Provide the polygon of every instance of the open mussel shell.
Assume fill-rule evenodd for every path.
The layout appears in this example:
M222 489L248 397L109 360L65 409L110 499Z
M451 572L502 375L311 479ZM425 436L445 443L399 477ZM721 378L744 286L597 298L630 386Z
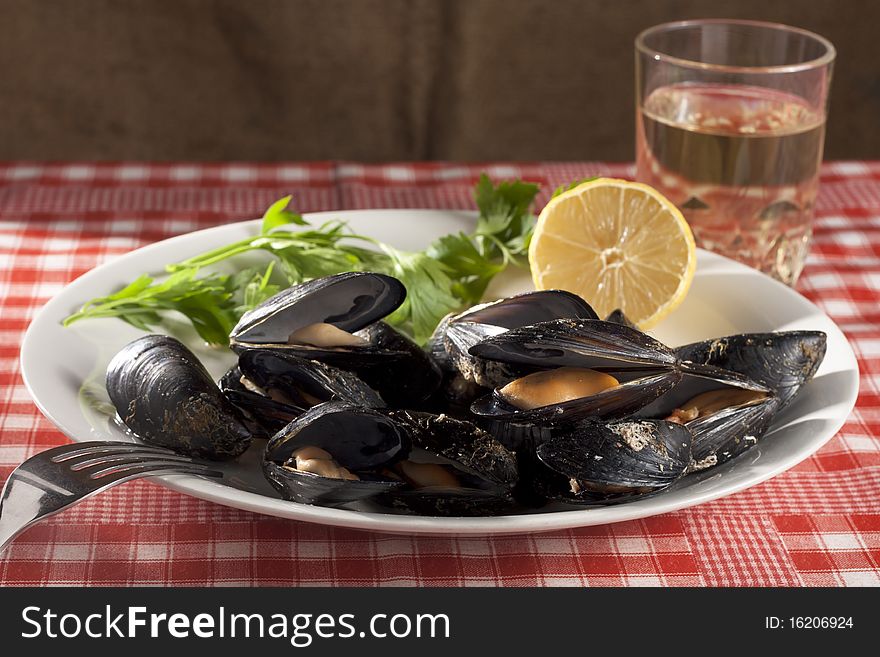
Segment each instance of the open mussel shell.
M684 474L691 460L691 432L685 427L676 423L659 420L627 420L608 424L592 421L581 423L568 432L548 439L536 448L537 467L534 476L535 485L546 498L580 504L605 504L618 500L656 492L669 486Z
M217 460L233 459L245 451L251 442L251 434L233 405L225 398L204 367L190 350L176 339L167 336L149 335L129 343L109 363L106 379L106 388L121 421L140 439L147 443L169 448L187 455Z
M690 400L703 393L727 389L750 391L772 396L772 390L739 373L712 366L682 361L676 367L679 377L674 387L637 412L638 416L648 418L665 418Z
M274 400L264 394L246 386L241 382L243 376L239 367L235 365L223 375L219 382L219 387L223 394L238 410L245 424L251 432L254 438L266 439L288 424L294 418L302 412Z
M316 474L294 470L265 460L262 468L266 478L281 495L286 500L305 504L328 507L339 507L377 497L403 487L403 482L388 479L369 473L361 473L359 480L346 480L320 476Z
M373 497L404 486L401 481L385 477L376 473L405 457L410 451L409 435L386 416L372 410L340 402L328 402L312 408L294 420L270 439L264 452L263 469L266 477L285 499L308 504L336 506ZM299 471L287 465L296 450L307 447L317 447L329 453L338 464L359 476L357 480L327 477L312 473Z
M239 358L239 367L243 375L271 398L298 409L302 412L320 403L333 400L343 401L354 405L375 408L386 406L383 397L351 372L316 361L301 358L291 354L268 349L256 349L243 352Z
M410 447L409 436L384 414L377 411L341 402L327 402L310 409L273 436L266 447L266 459L285 462L297 448L309 446L321 448L329 452L339 464L355 472L385 467L406 456Z
M683 422L694 436L693 454L694 458L693 470L705 469L733 458L763 437L780 405L780 399L768 388L739 373L688 361L681 361L677 366L683 377L675 388L638 412L638 417L668 419ZM696 418L688 420L687 410L700 414Z
M780 398L769 396L768 397L729 407L712 414L700 417L684 424L694 436L692 450L693 462L690 467L691 471L705 470L725 462L739 455L760 441L764 436L781 404Z
M369 342L372 348L383 352L399 354L399 356L360 366L355 369L357 375L379 393L389 406L412 408L421 406L441 385L442 372L429 353L424 350L407 337L386 323L379 321L355 333Z
M470 408L473 414L493 420L522 424L550 425L569 424L590 417L619 418L632 414L674 388L681 377L670 349L641 332L628 327L595 320L557 320L510 331L477 344L470 349L470 353L492 362L502 362L519 368L522 373L573 367L612 373L620 384L588 396L530 409L520 409L509 402L499 389L475 401Z
M597 319L595 312L581 297L566 291L550 290L522 294L475 306L457 315L448 315L441 320L428 343L428 349L434 362L438 364L444 373L440 388L432 401L435 406L447 410L458 417L468 417L471 403L491 392L492 388L508 383L519 375L521 368L479 358L468 353L471 347L489 337L530 324L564 318Z
M413 411L394 410L383 412L411 437L412 449L407 460L399 464L398 468L406 474L408 465L433 465L446 471L453 483L437 485L421 485L411 481L410 487L396 490L378 498L377 502L395 509L427 515L448 516L488 515L500 512L511 504L513 491L518 479L517 457L486 432L471 423L447 416Z
M294 335L310 327L329 325L340 331L343 337L352 338L351 334L390 314L402 304L406 295L405 286L395 278L381 274L365 272L350 272L316 279L284 290L243 315L230 334L230 345L237 351L258 347L289 350L303 357L330 363L338 362L351 364L357 361L372 362L393 354L372 347L368 342L351 339L339 344L323 343L316 345L297 340Z
M432 337L430 348L436 358L448 368L456 370L468 380L486 387L494 387L510 376L505 367L500 364L482 362L469 351L471 347L489 337L501 334L509 330L557 319L599 319L596 314L586 301L572 293L560 290L547 290L526 293L478 305L452 317L444 318Z
M673 389L680 376L677 371L652 373L590 396L528 410L519 409L505 400L497 390L475 401L471 406L471 413L479 417L479 422L500 442L508 448L527 458L533 453L536 447L551 437L568 431L571 425L590 419L614 420L631 416L653 400Z
M576 320L562 319L522 327L482 341L470 348L470 353L481 358L507 364L544 369L555 367L571 366L606 371L662 369L672 369L676 363L675 354L665 345L644 333L626 326L598 320Z
M594 310L583 298L571 292L560 290L545 290L525 293L478 305L459 314L451 322L450 329L454 329L457 324L472 323L493 326L509 330L556 319L599 319Z
M680 377L673 388L639 410L636 414L639 418L662 419L670 417L700 395L713 392L752 393L756 397L773 397L773 391L741 374L708 365L702 365L681 360L676 367Z
M298 329L311 324L324 323L331 324L344 331L353 332L393 312L405 299L406 292L402 283L395 278L381 274L364 272L350 272L320 278L283 290L242 316L230 335L234 341L249 344L286 343L291 333Z
M383 407L385 403L381 396L353 373L316 361L305 359L281 350L265 349L247 349L240 354L237 369L239 376L237 381L233 380L235 373L228 373L221 382L221 387L226 395L247 417L251 417L268 431L273 434L293 419L315 405L328 401L337 400L370 408Z
M823 361L826 350L826 334L819 331L786 331L771 333L751 333L735 335L689 344L675 349L679 360L718 367L739 373L773 391L780 401L780 408L786 406L797 393L803 384L812 378Z
M673 388L681 375L674 370L644 374L614 387L589 396L531 409L521 409L507 402L498 390L475 401L471 406L471 412L475 415L493 419L530 424L544 424L551 425L576 422L589 417L614 418L621 418L632 414Z

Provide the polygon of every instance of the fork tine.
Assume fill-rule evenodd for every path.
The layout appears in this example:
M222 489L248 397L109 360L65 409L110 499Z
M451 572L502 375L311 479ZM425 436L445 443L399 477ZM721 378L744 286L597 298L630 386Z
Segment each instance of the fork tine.
M198 470L210 470L210 467L196 463L182 463L178 461L167 461L163 459L155 459L150 461L141 461L133 463L119 463L102 468L88 473L89 479L99 480L113 475L118 473L144 472L161 468L170 468L179 469L184 468Z
M103 442L83 445L71 445L58 448L58 453L51 456L53 462L59 463L83 456L88 456L94 454L105 454L150 453L160 455L168 455L176 453L169 449L136 443Z
M93 473L89 476L100 486L112 484L126 479L160 474L189 474L222 477L222 472L203 465L192 464L169 463L158 461L154 461L107 468Z
M160 448L143 447L139 445L106 441L85 445L70 444L47 450L31 457L15 469L4 484L0 498L0 551L23 530L43 518L53 515L113 486L144 477L160 475L179 474L223 478L223 472ZM123 452L106 451L121 446ZM72 468L79 463L83 464L78 472ZM62 462L53 462L53 457L60 457Z
M84 444L82 443L68 443L51 448L39 453L45 457L54 459L63 457L69 453L75 453L85 449L87 450L110 446L119 446L125 444L118 441L90 441Z
M57 498L49 504L37 509L25 509L25 513L8 513L4 502L11 501L5 498L0 501L0 553L4 550L11 540L28 527L42 519L60 512L81 501L110 488L128 481L149 476L178 474L222 478L223 472L196 465L177 464L127 470L123 472L118 471L95 481L93 489L71 497Z
M114 464L123 465L131 463L152 462L158 461L179 463L182 464L197 464L190 458L179 454L126 453L120 454L103 454L89 458L78 459L74 462L67 463L71 470L75 472L79 472L91 468L114 465Z

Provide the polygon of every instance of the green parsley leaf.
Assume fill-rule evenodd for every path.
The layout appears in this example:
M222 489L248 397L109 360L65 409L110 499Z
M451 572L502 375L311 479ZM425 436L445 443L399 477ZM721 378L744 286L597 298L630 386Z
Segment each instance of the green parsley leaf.
M473 234L461 232L439 238L424 251L413 253L399 250L366 236L354 234L343 221L330 221L315 227L289 208L290 196L273 203L264 214L259 235L228 244L166 267L169 276L159 281L145 274L115 293L90 301L64 321L64 326L86 318L117 317L145 331L157 327L166 311L179 311L189 319L201 337L209 343L228 344L228 334L241 315L285 287L314 278L349 271L373 271L398 277L409 293L403 305L386 320L424 344L442 317L479 302L492 278L511 264L523 264L534 222L530 209L539 188L535 184L513 181L494 184L483 173L474 192L480 215ZM214 273L203 273L203 269L251 251L265 251L271 259L265 269L248 267L231 276Z
M451 291L452 282L443 265L423 252L412 253L397 250L384 244L382 248L391 258L392 266L387 273L400 280L407 289L407 296L403 304L386 319L393 324L409 324L413 339L420 344L425 344L439 322L452 309L459 308L460 302Z
M262 275L257 269L246 269L233 277L233 285L235 290L243 290L243 301L236 309L238 314L242 314L254 308L281 290L280 286L270 282L276 262L271 261Z
M293 212L286 209L293 197L289 195L272 204L265 212L262 219L261 232L264 236L280 226L289 224L304 225L308 225L301 215Z
M161 321L161 311L178 310L191 321L201 337L208 343L228 344L228 335L237 320L231 303L232 293L228 286L229 276L215 274L200 278L195 277L196 269L186 269L174 273L164 280L156 283L149 276L143 275L121 290L106 297L91 300L80 311L63 320L65 326L84 318L96 318L117 317L142 330L150 330Z
M517 257L526 255L535 220L530 212L530 208L538 191L538 185L519 181L502 182L495 187L484 173L476 187L475 196L480 213L476 230L477 246L486 257L493 258L501 257L505 263L523 264Z

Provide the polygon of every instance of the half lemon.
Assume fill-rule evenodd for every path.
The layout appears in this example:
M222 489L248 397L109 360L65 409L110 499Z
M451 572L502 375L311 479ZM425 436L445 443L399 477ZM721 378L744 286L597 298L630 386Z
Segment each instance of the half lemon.
M601 318L620 308L629 319L646 331L656 325L683 301L690 287L696 268L696 248L692 232L682 214L671 202L650 186L619 179L599 178L584 183L551 199L539 216L529 250L530 269L536 289L564 289L578 294L591 304Z

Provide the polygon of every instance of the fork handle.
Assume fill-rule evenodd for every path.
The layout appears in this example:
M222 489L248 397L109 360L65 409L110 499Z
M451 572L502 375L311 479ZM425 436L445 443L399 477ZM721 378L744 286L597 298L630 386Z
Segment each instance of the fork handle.
M0 501L0 553L19 534L34 523L63 511L96 494L118 485L140 478L172 474L188 474L222 478L223 472L216 470L210 470L195 464L191 466L182 465L133 472L125 477L111 481L83 496L71 495L63 495L61 491L47 490L29 482L26 478L11 475L3 489ZM51 498L53 509L46 511L46 501ZM15 505L6 504L15 494ZM30 504L25 505L22 500Z

